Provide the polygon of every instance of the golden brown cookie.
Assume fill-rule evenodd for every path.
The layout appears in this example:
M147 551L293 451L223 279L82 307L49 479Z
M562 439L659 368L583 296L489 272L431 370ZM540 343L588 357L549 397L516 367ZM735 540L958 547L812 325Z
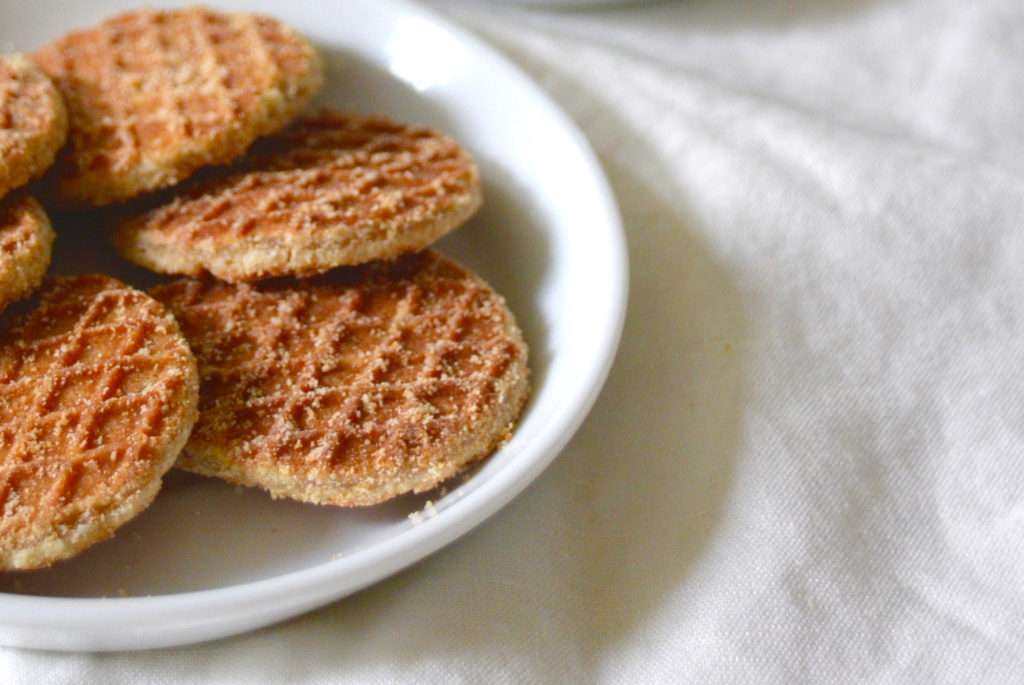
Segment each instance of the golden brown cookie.
M351 270L349 282L305 281L255 285L184 279L154 289L153 295L176 314L199 362L201 377L200 419L177 466L194 472L267 489L272 494L320 504L370 505L409 491L428 490L492 451L507 438L529 392L525 343L503 299L477 276L430 250L396 260Z
M473 158L454 141L427 128L394 122L381 116L368 117L325 111L299 119L287 129L256 144L237 169L196 185L166 204L120 226L114 243L128 260L160 272L195 276L208 272L223 280L238 282L287 275L312 275L343 265L354 265L422 249L472 216L481 203L480 179Z
M55 235L46 213L36 200L28 195L17 198L7 198L0 202L0 312L12 302L26 296L39 286L49 264Z
M229 14L198 7L170 10L139 10L117 15L91 28L72 32L34 54L34 60L56 81L71 114L71 156L60 173L59 192L79 204L102 205L175 184L203 166L228 162L242 154L254 139L284 126L309 100L322 83L322 64L311 43L273 18L254 14Z
M0 197L42 173L53 164L56 154L66 141L68 130L68 116L62 97L48 77L24 55L0 56Z
M147 507L159 489L162 475L169 469L186 440L196 416L198 381L196 364L177 325L166 309L152 298L109 277L96 275L61 279L45 292L38 307L0 336L0 570L37 568L64 559L103 539Z

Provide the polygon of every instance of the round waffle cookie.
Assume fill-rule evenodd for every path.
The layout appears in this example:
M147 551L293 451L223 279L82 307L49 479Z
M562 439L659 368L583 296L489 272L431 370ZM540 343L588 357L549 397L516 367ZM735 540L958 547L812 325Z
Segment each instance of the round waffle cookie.
M208 272L226 281L248 281L284 275L304 276L320 273L340 265L354 265L422 249L469 218L481 204L479 171L470 155L456 142L427 128L394 122L381 116L365 117L326 110L297 120L291 127L254 145L239 169L198 184L168 203L120 226L114 242L128 260L160 272L195 276Z
M57 82L71 114L71 156L60 172L59 193L78 204L102 205L175 184L203 166L228 162L243 153L254 139L284 126L309 100L322 83L322 64L311 43L272 18L246 13L229 14L197 7L173 10L138 10L117 15L91 28L70 33L34 54L36 63Z
M431 251L357 269L350 282L305 281L255 285L184 279L156 288L152 293L176 314L199 362L201 377L200 418L177 467L270 491L273 496L344 506L374 504L406 492L428 490L489 453L507 438L529 392L526 345L503 299L476 275Z
M108 536L148 506L160 487L161 479L181 449L196 418L198 379L196 364L173 317L155 300L109 277L97 275L59 279L45 292L39 306L0 335L0 570L37 568L71 556Z
M12 302L26 296L40 284L50 261L52 247L55 235L45 211L36 200L28 195L15 199L6 199L0 203L0 312Z
M31 180L53 164L56 154L66 140L68 131L68 116L62 97L51 80L24 55L0 56L0 197Z

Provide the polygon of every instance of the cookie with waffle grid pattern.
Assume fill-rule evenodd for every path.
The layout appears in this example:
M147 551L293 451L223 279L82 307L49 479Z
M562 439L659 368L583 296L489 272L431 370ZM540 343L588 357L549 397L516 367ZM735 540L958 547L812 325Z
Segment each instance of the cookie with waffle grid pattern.
M70 154L63 157L56 171L58 193L73 204L100 205L132 198L142 193L176 184L206 165L226 163L241 155L256 138L282 127L303 108L323 82L323 66L317 52L308 41L277 20L258 14L221 12L199 7L168 10L143 9L116 15L92 27L71 32L33 54L34 61L57 83L70 112Z
M507 439L529 392L526 345L505 301L477 276L435 252L429 251L386 263L377 263L325 278L255 284L232 284L210 280L181 279L151 292L175 314L198 359L201 378L200 418L177 466L190 471L268 490L272 495L321 504L370 505L406 492L430 489L486 455Z
M397 122L381 115L365 116L326 109L297 119L291 126L255 144L239 163L187 188L168 202L122 224L114 240L119 252L130 261L159 272L195 276L208 272L222 280L237 282L275 277L317 274L339 266L360 264L423 249L464 222L481 206L481 183L474 159L459 143L427 127Z
M0 312L12 302L28 295L40 285L50 261L52 247L55 237L49 218L41 205L32 196L21 196L14 198L6 198L0 202Z
M71 556L104 539L147 507L156 495L164 473L171 467L197 418L198 378L195 360L173 317L154 299L111 278L95 275L57 279L44 293L39 304L22 319L5 320L7 327L0 335L0 570L39 568Z
M0 197L40 175L53 164L58 151L65 143L68 132L68 114L62 97L51 80L23 54L0 57Z

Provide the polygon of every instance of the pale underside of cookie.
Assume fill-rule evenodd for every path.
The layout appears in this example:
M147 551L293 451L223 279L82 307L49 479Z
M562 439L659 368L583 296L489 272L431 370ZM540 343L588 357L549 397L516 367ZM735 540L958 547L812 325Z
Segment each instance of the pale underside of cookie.
M363 116L327 110L300 118L288 128L256 144L237 169L228 170L189 189L165 205L121 225L115 238L117 248L126 259L159 272L195 276L208 272L223 280L238 282L281 276L304 276L321 273L338 266L359 264L421 250L466 221L482 203L478 170L470 154L455 141L428 128L395 122L381 116Z
M106 538L149 505L159 489L162 475L171 467L197 417L198 377L195 361L173 317L154 299L105 275L61 278L45 291L38 306L0 335L0 570L39 568L69 557Z
M24 55L0 56L0 197L41 174L53 164L58 151L66 141L68 130L68 116L62 97L51 80Z
M50 221L41 205L29 196L0 200L0 312L11 302L27 296L40 285L50 261L52 247L55 237Z
M55 80L71 112L70 151L58 168L58 192L76 204L100 206L178 183L205 165L227 163L243 153L256 138L279 129L301 110L323 82L322 63L311 43L275 19L255 14L231 14L197 7L173 10L140 10L117 15L91 28L71 32L34 54L34 60Z
M152 291L176 314L199 362L201 379L200 419L177 466L190 471L268 490L273 496L344 506L374 504L406 492L429 490L487 454L507 439L529 392L526 345L503 299L478 277L430 250L389 264L372 264L344 285L317 280L257 285L183 279Z

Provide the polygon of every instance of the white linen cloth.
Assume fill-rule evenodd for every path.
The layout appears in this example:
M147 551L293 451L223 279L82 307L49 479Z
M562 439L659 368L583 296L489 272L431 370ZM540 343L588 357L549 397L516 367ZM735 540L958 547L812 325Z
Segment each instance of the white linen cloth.
M133 654L55 654L0 648L0 683L349 682L840 683L861 682L1009 683L1024 680L1024 4L1017 0L705 0L567 11L452 0L434 6L497 46L540 82L580 125L600 156L621 204L631 253L631 296L622 347L601 398L575 439L543 476L487 524L410 570L343 601L284 624L206 645Z

